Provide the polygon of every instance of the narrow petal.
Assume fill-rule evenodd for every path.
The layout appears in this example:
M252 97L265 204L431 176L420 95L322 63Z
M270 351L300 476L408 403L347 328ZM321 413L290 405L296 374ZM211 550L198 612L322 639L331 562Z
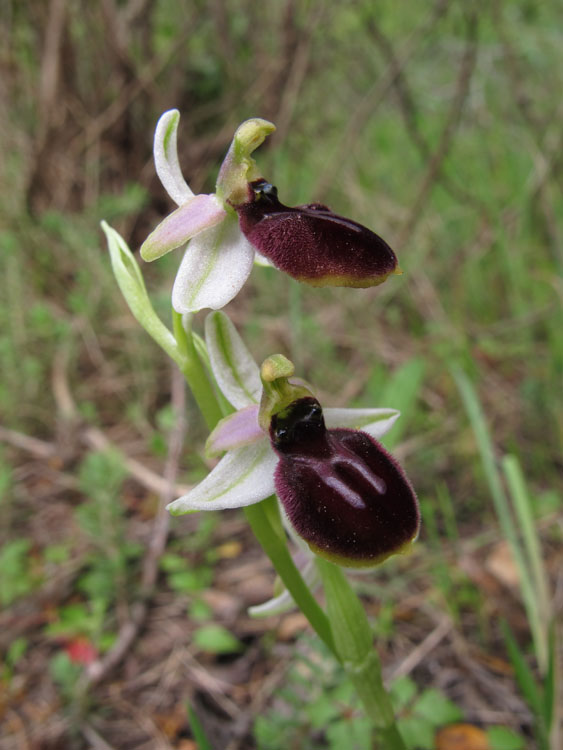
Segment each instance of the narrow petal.
M217 226L205 230L196 236L189 244L182 261L175 280L172 295L172 305L178 313L195 312L205 308L220 309L234 298L250 274L253 266L254 251L240 232L236 220L227 218Z
M262 604L251 607L248 610L249 615L257 618L278 615L290 610L296 606L292 596L285 587L282 593ZM314 558L310 558L300 571L304 580L310 588L314 588L316 584L320 581L320 578Z
M227 315L217 312L208 315L205 324L205 334L213 372L221 391L233 406L239 409L259 402L262 390L259 368Z
M401 413L395 409L385 408L347 409L348 408L325 408L323 411L326 427L330 429L338 427L356 429L362 430L374 438L379 439L389 431Z
M229 452L202 482L186 495L179 498L166 507L174 516L196 510L216 510L237 508L257 503L273 494L275 490L273 476L278 459L271 449L268 441L264 439L258 443Z
M212 456L247 445L254 443L266 437L258 423L259 405L253 404L226 417L220 421L210 435L206 443L206 454Z
M163 186L173 200L180 206L192 198L194 194L185 181L179 163L177 151L177 132L180 115L179 111L174 109L164 113L158 121L155 133L153 151L156 170Z
M201 194L192 198L173 212L161 222L145 241L141 247L141 255L144 260L149 262L159 258L170 251L185 244L189 240L204 230L215 226L223 220L227 215L221 204L214 195Z

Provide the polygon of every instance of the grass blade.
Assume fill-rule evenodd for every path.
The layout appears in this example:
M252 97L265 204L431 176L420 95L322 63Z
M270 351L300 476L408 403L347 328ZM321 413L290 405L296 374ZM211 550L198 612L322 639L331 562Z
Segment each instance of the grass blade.
M547 628L551 619L550 602L547 579L540 546L524 477L518 459L512 455L506 455L502 461L502 465L516 514L533 583L539 612L538 616L542 629L540 648L537 654L540 670L544 675L547 669L548 653L548 642Z
M495 459L494 448L487 424L481 406L474 388L466 374L458 368L453 368L452 372L463 401L474 433L493 502L503 535L507 539L519 573L521 591L539 665L546 665L546 640L543 626L540 620L539 606L529 570L519 542L515 523L512 517L509 503Z
M515 671L515 678L523 696L536 718L538 743L541 750L548 750L545 720L545 699L535 680L534 676L523 655L511 629L506 620L501 620L501 627L511 662Z
M196 741L198 750L213 750L212 746L209 741L206 735L202 725L191 705L188 703L187 705L190 727L193 736Z

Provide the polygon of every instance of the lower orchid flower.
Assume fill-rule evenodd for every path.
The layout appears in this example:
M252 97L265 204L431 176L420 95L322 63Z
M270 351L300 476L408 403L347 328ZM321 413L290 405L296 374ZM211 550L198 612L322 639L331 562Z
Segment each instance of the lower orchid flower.
M394 409L323 409L303 382L293 379L293 366L282 354L268 358L259 369L227 316L216 311L206 318L206 340L213 374L224 396L238 411L221 420L208 439L206 447L209 455L226 454L204 480L187 494L172 502L167 508L175 515L197 510L214 510L243 507L260 502L277 492L283 512L292 528L314 554L349 567L370 567L408 548L418 535L420 516L416 496L402 469L376 440L389 430L400 414Z

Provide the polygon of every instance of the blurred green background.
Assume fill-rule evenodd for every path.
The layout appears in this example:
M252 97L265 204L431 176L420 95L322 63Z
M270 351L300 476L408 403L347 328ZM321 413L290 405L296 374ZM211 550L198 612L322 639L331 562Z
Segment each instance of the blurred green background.
M530 635L517 588L509 592L501 574L488 589L482 564L507 533L496 529L495 502L510 489L495 460L508 453L515 456L523 474L548 572L561 583L561 489L563 418L563 111L563 6L556 0L437 1L433 3L194 1L149 0L21 3L4 0L0 8L0 364L0 531L4 625L15 629L5 643L4 699L0 696L0 721L8 721L18 669L25 700L26 677L52 665L41 694L61 703L49 716L66 718L75 665L56 637L82 638L102 653L111 646L139 587L139 572L155 512L154 488L133 477L124 458L162 475L174 415L170 409L170 368L164 355L136 325L114 284L99 222L105 218L136 248L172 206L154 173L151 150L155 123L163 111L176 106L182 114L178 144L185 176L194 190L212 192L217 170L238 122L255 115L274 121L278 131L256 155L265 177L276 185L284 204L321 202L379 232L397 252L404 274L373 290L314 289L299 285L272 269L255 268L248 284L227 309L258 361L276 351L289 356L326 405L396 406L404 414L387 442L405 466L423 504L426 522L418 556L392 564L365 593L379 603L372 613L391 611L411 591L433 591L427 604L436 617L448 611L462 634L493 656L500 637L493 623L499 612L510 619L525 649ZM203 555L210 539L243 539L245 564L250 540L231 515L204 526L174 526L161 588L188 601L176 618L199 601L193 589L218 586L225 557ZM204 428L188 398L188 432L178 482L191 484L205 474ZM157 308L168 323L170 290L180 253L142 268ZM88 733L68 734L72 720L63 718L57 747L88 746ZM48 582L70 574L70 584L42 600ZM395 626L378 619L381 639L392 644ZM532 720L522 710L514 728L532 735ZM493 439L489 446L479 415L470 422L471 404L477 404ZM22 626L21 601L37 615L31 625ZM471 699L453 694L473 720ZM186 577L197 563L205 585ZM431 672L418 675L423 684L434 684ZM248 700L231 696L252 716ZM189 728L176 735L191 742Z

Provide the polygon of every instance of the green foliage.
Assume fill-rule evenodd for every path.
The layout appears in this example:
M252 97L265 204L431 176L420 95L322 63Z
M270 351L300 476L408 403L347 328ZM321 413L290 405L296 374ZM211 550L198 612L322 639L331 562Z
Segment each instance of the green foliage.
M72 662L68 654L64 651L58 651L51 659L49 665L49 672L54 682L56 683L65 699L69 701L73 700L75 696L75 689L82 670L81 666Z
M33 572L30 564L29 555L32 543L26 539L19 539L4 544L0 549L0 603L3 607L10 604L19 597L32 591L38 582L38 576Z
M13 640L6 651L0 670L0 683L3 681L9 683L16 668L25 655L28 649L28 641L23 637L18 637Z
M225 654L236 653L242 649L242 644L235 636L222 626L214 623L210 623L199 628L194 632L193 639L193 644L198 648L204 651L216 654Z
M113 618L111 611L117 600L127 601L131 596L130 582L135 586L132 574L135 569L135 563L143 551L140 545L125 538L125 510L120 495L120 490L125 474L121 459L115 453L89 453L79 467L78 480L86 499L75 510L76 522L88 541L88 546L83 557L84 566L77 580L76 590L85 597L84 601L70 603L57 609L57 619L46 627L46 634L54 638L62 636L66 637L85 636L102 652L111 646L115 638ZM54 563L63 563L70 553L68 545L54 545L44 550L45 560ZM65 674L64 660L59 656L61 674ZM75 665L66 671L73 674Z
M487 736L491 750L523 750L526 746L526 742L523 737L514 732L514 731L502 726L494 726L487 729Z
M392 377L386 377L384 386L373 393L373 402L397 409L401 412L401 417L392 430L385 438L385 444L390 450L399 443L409 425L410 420L416 407L416 402L423 384L426 368L423 359L418 357L409 361L396 371Z
M391 687L391 697L395 710L399 717L398 726L408 750L434 750L434 734L438 728L460 720L463 715L459 707L434 688L425 689L417 696L417 686L410 677L404 676L396 680Z
M188 704L187 708L191 730L197 743L198 750L213 750L211 745L206 735L202 725L191 705Z
M300 653L279 695L282 699L269 711L256 719L254 727L255 739L261 750L276 750L296 746L305 750L318 750L327 746L334 749L343 747L359 750L371 747L372 726L361 710L352 685L344 676L340 668L324 659L316 643L309 659ZM391 686L390 693L401 733L409 750L434 750L434 734L438 728L461 719L462 711L439 691L432 688L419 692L415 683L409 676L397 679Z

